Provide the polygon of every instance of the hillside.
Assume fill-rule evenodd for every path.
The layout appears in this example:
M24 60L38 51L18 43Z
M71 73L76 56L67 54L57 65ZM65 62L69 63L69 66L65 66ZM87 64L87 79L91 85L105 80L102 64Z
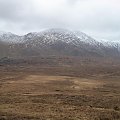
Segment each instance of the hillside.
M11 33L0 32L0 36L1 46L0 45L1 53L1 57L4 56L15 57L40 56L52 55L59 56L67 55L68 56L77 56L100 57L119 57L119 51L118 46L115 46L114 44L110 46L102 42L99 42L86 34L79 31L74 31L63 29L49 29L39 32L35 32L29 33L23 36L19 36ZM2 55L3 53L4 50L4 55Z

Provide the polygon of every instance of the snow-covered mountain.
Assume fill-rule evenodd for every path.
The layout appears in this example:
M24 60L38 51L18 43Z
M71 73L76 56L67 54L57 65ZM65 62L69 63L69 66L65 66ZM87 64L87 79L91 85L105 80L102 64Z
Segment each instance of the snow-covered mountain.
M118 49L119 52L120 50L120 41L116 41L115 39L115 41L105 40L99 40L99 42L100 42L106 47L110 48L114 48Z
M10 32L6 32L0 31L0 41L11 43L19 43L23 42L23 36L19 36Z
M42 37L43 37L44 41L43 39L42 42L47 43L47 42L52 43L58 41L62 41L68 43L73 42L74 45L78 45L80 41L90 44L96 44L96 40L95 40L91 37L87 35L86 34L79 31L72 31L64 29L49 29L44 31L38 32L32 32L22 36L19 36L10 32L6 32L0 31L0 40L2 41L12 43L10 42L16 43L18 42L19 43L32 40L34 39L34 40L39 38Z
M119 53L120 44L106 43L102 41L98 41L87 35L86 34L79 31L75 31L63 29L49 29L39 32L32 32L22 36L20 36L10 33L4 32L0 32L0 41L7 43L9 43L9 50L12 51L12 55L17 55L17 54L26 56L45 55L64 55L83 56L106 56L106 55L110 56L118 55Z

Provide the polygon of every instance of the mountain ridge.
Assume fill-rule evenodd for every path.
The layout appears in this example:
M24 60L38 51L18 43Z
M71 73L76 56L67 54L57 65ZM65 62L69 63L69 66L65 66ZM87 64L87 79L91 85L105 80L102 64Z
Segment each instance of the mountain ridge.
M32 32L22 36L19 36L12 33L0 32L0 41L5 44L6 47L4 47L10 50L8 50L9 52L5 54L11 56L31 56L50 55L60 55L79 56L119 56L119 52L118 46L113 45L113 47L111 44L111 47L107 46L102 42L100 42L91 37L84 33L79 31L75 31L64 29L59 29L51 28L53 29L49 29L39 32ZM2 50L3 52L7 50ZM1 46L0 48L1 50Z

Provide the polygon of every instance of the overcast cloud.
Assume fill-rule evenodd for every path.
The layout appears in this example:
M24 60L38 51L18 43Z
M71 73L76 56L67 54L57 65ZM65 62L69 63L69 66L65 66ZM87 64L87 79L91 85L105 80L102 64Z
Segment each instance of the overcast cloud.
M65 28L82 31L98 39L120 40L120 0L0 0L0 30L3 31L9 31L18 34L25 34L29 32L36 31L40 31L41 29L52 28Z

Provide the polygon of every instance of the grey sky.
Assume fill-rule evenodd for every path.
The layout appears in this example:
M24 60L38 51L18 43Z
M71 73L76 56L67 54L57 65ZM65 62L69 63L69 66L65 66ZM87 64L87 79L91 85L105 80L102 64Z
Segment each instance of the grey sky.
M18 34L24 34L33 31L40 31L41 29L50 28L65 28L82 31L98 39L120 40L120 0L0 0L0 30L3 31L9 31Z

